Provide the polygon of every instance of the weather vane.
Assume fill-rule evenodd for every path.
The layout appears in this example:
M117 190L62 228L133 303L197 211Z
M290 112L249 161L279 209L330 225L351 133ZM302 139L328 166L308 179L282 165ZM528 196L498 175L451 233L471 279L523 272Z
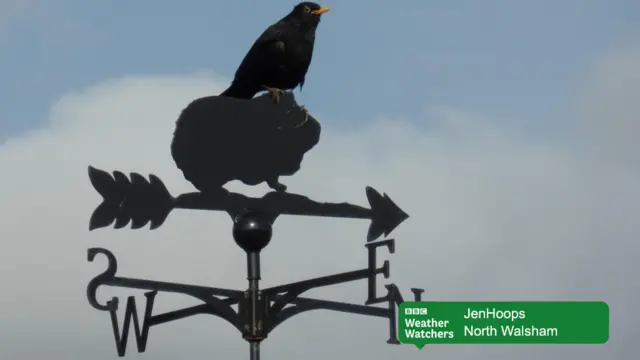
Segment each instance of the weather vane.
M118 267L115 255L103 248L90 248L87 255L90 262L100 253L108 259L108 268L89 282L86 295L93 308L110 313L118 355L124 357L130 327L133 322L138 351L144 353L151 327L199 314L208 314L222 318L235 327L250 344L250 359L259 360L261 341L282 322L299 313L319 309L386 318L389 323L389 344L399 344L396 328L396 307L405 300L394 283L386 284L386 295L377 295L377 277L390 277L390 262L386 261L378 268L377 249L385 246L391 254L395 251L395 239L377 240L382 236L387 236L408 217L387 195L366 186L369 208L352 204L319 202L302 195L287 192L287 187L279 182L279 176L295 174L299 169L304 155L319 142L321 125L303 106L297 104L290 90L302 85L311 59L316 28L323 13L330 10L308 1L297 5L292 12L264 32L243 60L230 87L220 95L201 98L190 103L179 116L171 147L172 157L184 175L199 191L173 197L158 176L150 175L148 179L137 173L107 172L89 166L89 179L103 200L90 217L90 230L112 226L117 229L130 225L133 230L148 225L154 230L163 224L173 209L224 211L234 220L233 239L246 253L248 287L245 291L147 280L117 276ZM312 216L370 220L365 246L368 252L368 264L365 268L260 290L260 252L271 241L273 224L280 215ZM361 305L302 297L310 289L366 279L368 283L367 300ZM140 323L133 295L127 299L122 327L118 321L119 300L115 297L105 303L97 301L96 292L101 285L147 290L144 314ZM158 292L180 293L201 300L202 304L170 312L153 314L153 306ZM274 190L258 199L225 190L223 184L237 179L250 186L265 182ZM419 301L424 290L412 287L414 301ZM266 89L270 95L253 96ZM372 306L386 302L386 307Z

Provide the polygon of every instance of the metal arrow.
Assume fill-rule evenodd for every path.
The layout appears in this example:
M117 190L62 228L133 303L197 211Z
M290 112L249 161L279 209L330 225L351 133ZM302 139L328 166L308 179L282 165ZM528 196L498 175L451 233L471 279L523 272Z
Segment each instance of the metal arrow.
M198 192L188 193L173 197L159 178L152 174L148 180L138 173L131 173L129 177L119 171L113 171L112 175L107 172L89 166L88 171L91 182L96 191L102 196L103 201L94 211L90 220L89 230L107 227L113 225L115 229L123 228L131 223L131 229L139 229L150 223L150 230L156 229L164 223L169 213L175 208L220 211L226 212L233 218L246 209L259 210L270 215L273 222L279 215L290 215L364 219L371 219L366 241L374 241L382 235L388 235L409 216L402 210L385 194L383 195L371 187L366 187L366 194L370 208L347 203L334 203L318 202L301 195L281 192L270 192L260 198L253 198L224 190L211 194Z

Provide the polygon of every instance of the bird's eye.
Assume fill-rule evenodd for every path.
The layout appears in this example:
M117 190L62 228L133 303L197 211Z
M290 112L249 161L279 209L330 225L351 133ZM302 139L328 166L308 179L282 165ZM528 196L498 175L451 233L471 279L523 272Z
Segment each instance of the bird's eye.
M307 13L311 12L311 9L307 6L305 6L304 9L305 12Z

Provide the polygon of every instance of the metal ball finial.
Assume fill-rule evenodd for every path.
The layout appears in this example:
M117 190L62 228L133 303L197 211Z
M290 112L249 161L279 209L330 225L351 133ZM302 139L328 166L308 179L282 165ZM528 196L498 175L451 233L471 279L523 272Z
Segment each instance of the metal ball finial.
M248 253L255 252L259 252L268 245L272 236L272 225L268 218L265 215L255 211L248 210L237 216L234 221L233 232L233 237L236 243L244 250Z

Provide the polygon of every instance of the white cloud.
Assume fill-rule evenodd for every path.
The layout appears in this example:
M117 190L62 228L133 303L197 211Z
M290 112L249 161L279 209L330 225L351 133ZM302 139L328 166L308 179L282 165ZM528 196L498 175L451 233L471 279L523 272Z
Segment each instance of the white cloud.
M317 312L298 316L279 327L263 345L264 358L285 359L339 357L382 359L462 358L525 359L542 358L629 359L638 333L630 318L640 291L630 275L639 269L636 264L640 194L636 188L640 175L637 167L622 165L610 166L592 159L575 140L547 144L501 128L476 116L444 108L428 113L432 127L400 120L379 120L358 131L347 132L325 125L320 144L306 156L301 173L283 180L291 190L325 201L347 201L366 205L364 185L386 192L412 216L392 234L397 240L397 252L392 257L392 279L408 297L410 287L426 287L425 298L437 300L608 300L612 309L612 335L608 346L432 346L419 351L413 347L386 345L387 325L384 320ZM244 256L230 238L231 221L225 214L175 211L159 230L87 231L89 216L100 200L87 179L86 166L157 174L174 194L194 190L172 163L169 146L177 113L192 99L220 91L220 81L202 75L150 78L126 77L66 95L52 109L48 126L5 143L0 148L0 210L0 238L4 246L0 270L0 281L4 287L0 303L0 358L17 360L47 357L53 359L91 358L95 360L116 358L108 315L89 308L84 291L88 280L103 270L104 261L86 262L87 247L108 247L119 258L119 275L236 288L245 287ZM366 259L364 244L367 222L283 217L276 223L273 240L263 255L264 286L365 267ZM139 358L170 359L186 356L196 358L237 358L246 356L247 346L233 329L224 322L204 317L152 328L147 352ZM311 295L359 303L365 301L365 283L315 292ZM610 100L621 97L612 94L589 101L598 116L585 120L585 126L598 126L612 117ZM185 305L183 298L159 295L158 310ZM254 195L266 191L234 184L230 188ZM136 358L135 341L130 337L127 357ZM129 292L102 289L101 298ZM633 101L614 105L615 110L635 105Z
M611 162L640 167L640 143L636 140L640 130L640 73L637 68L640 61L640 47L631 47L607 57L594 66L593 75L590 80L596 85L587 88L579 104L581 108L581 118L584 124L580 128L583 132L585 143L592 156Z

